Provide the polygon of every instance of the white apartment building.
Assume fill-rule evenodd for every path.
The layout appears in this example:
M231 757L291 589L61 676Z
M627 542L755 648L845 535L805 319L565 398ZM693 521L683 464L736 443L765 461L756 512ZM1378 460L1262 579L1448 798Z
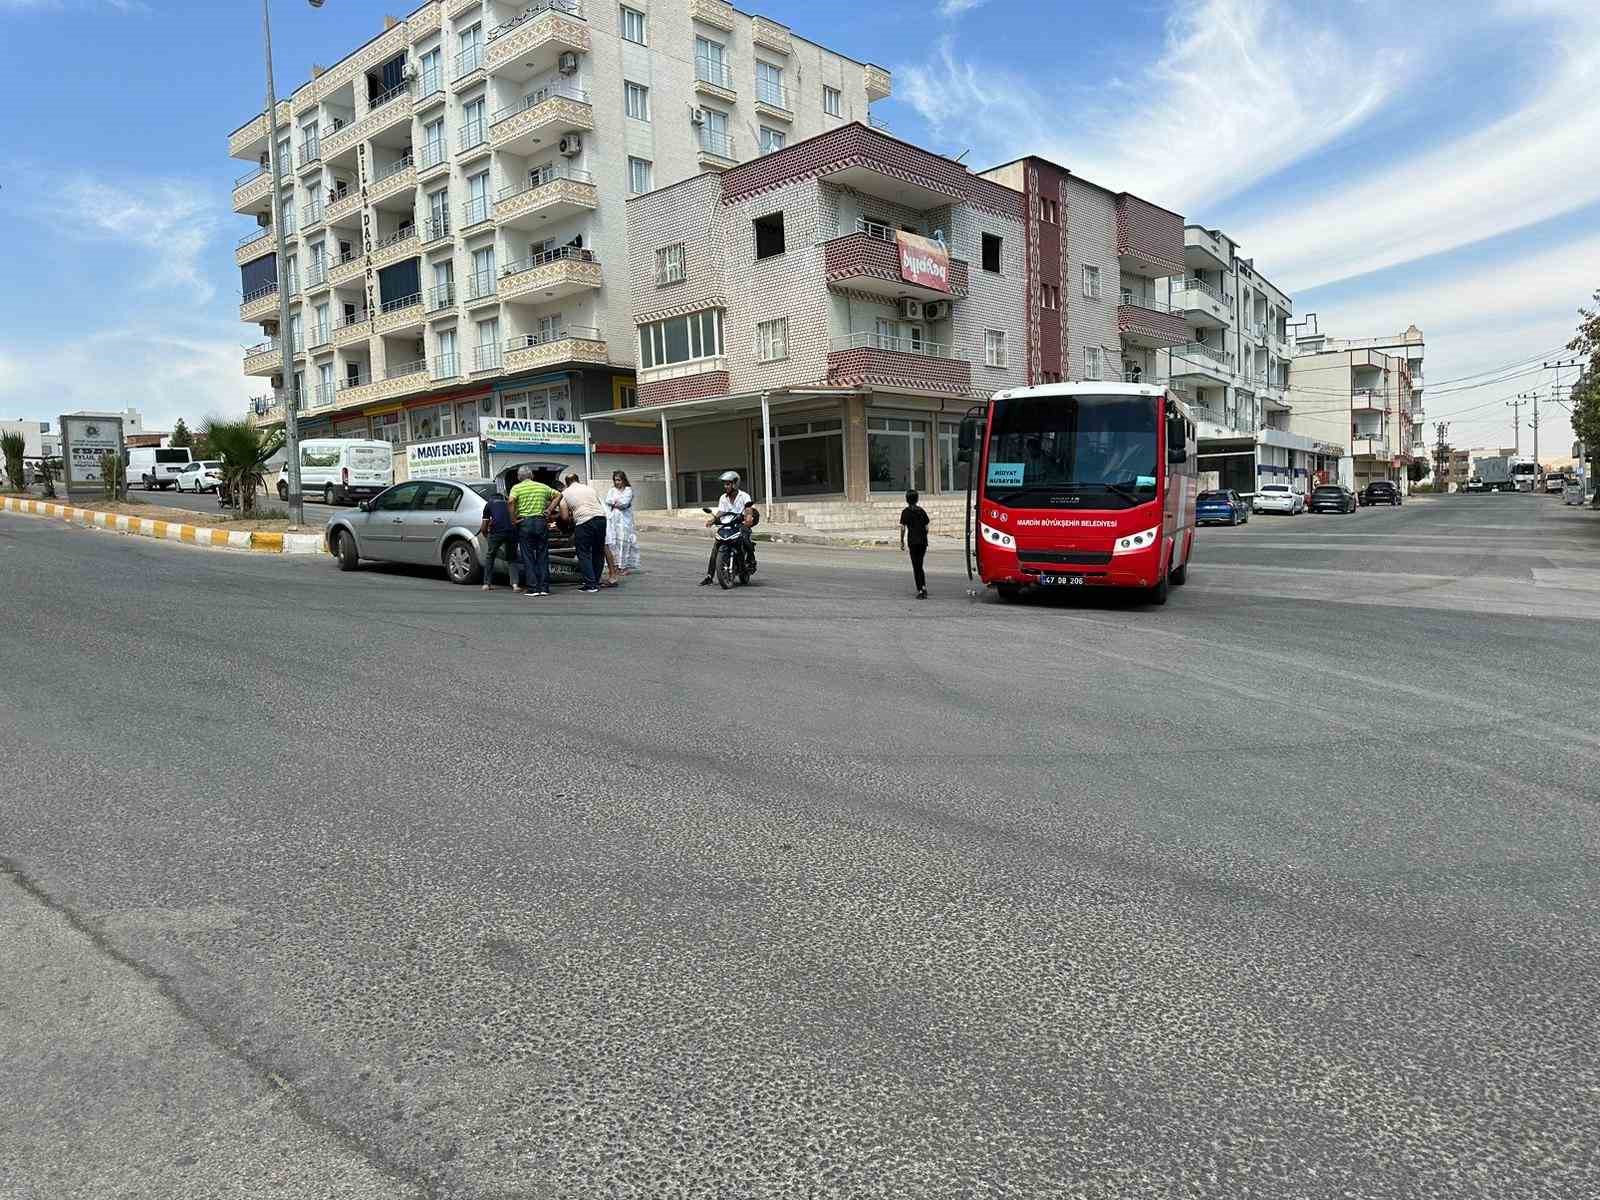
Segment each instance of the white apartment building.
M1293 314L1292 299L1257 270L1253 260L1240 255L1238 242L1220 231L1191 223L1184 228L1184 274L1164 280L1167 304L1189 329L1189 341L1162 353L1161 372L1195 400L1199 426L1201 485L1253 493L1264 483L1284 483L1305 492L1341 453L1333 443L1290 429L1289 364L1294 352L1290 326Z
M277 106L288 261L276 263L267 118L260 114L230 135L230 154L257 164L234 188L233 210L257 221L235 250L242 281L241 320L260 324L266 340L245 354L244 371L276 386L254 405L259 420L282 419L281 336L291 338L303 434L378 436L394 444L474 434L480 415L563 419L634 404L635 331L629 310L626 199L708 170L718 170L870 115L869 104L890 94L888 72L831 52L770 20L737 12L722 0L538 0L431 0L301 86ZM279 330L279 281L291 292L289 330Z
M1320 332L1315 314L1308 314L1295 340L1295 357L1291 365L1291 428L1300 433L1340 442L1348 461L1341 465L1341 480L1358 489L1374 479L1390 479L1409 491L1406 469L1413 457L1429 457L1430 451L1425 432L1423 404L1425 337L1414 324L1392 337L1338 338Z

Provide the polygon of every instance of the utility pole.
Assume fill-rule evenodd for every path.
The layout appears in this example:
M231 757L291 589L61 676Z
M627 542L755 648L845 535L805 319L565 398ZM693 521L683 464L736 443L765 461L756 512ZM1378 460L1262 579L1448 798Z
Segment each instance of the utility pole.
M1450 451L1446 438L1449 422L1445 421L1436 421L1435 474L1435 491L1442 487L1447 494L1449 487L1448 469L1449 465Z
M1519 393L1519 399L1525 400L1531 404L1533 415L1529 426L1533 432L1533 454L1536 465L1538 463L1539 449L1539 439L1538 435L1539 423L1538 405L1539 395L1537 388L1533 392Z
M1544 369L1553 369L1556 373L1552 396L1559 400L1561 395L1560 388L1560 373L1563 368L1581 366L1581 360L1575 358L1566 360L1558 360L1554 362L1547 362L1543 364ZM1535 403L1534 418L1535 458L1538 458L1538 419L1537 404Z
M1506 407L1512 407L1514 411L1513 425L1514 433L1514 455L1520 459L1520 409L1526 402L1520 394L1516 399L1506 402Z

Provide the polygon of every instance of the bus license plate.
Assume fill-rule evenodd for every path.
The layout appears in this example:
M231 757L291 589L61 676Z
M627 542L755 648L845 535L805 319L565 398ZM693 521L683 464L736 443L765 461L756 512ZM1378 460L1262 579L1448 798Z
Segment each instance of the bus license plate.
M1082 586L1085 582L1085 576L1081 574L1042 574L1038 579L1041 586Z

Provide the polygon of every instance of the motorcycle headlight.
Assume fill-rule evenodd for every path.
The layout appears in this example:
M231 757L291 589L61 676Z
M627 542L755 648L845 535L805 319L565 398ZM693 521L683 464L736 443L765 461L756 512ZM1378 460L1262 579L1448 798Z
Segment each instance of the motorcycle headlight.
M1144 550L1153 545L1160 534L1162 526L1158 525L1143 531L1128 535L1120 535L1114 543L1112 552L1114 556L1132 553Z
M980 531L983 539L993 545L1014 551L1017 545L1013 536L980 522Z

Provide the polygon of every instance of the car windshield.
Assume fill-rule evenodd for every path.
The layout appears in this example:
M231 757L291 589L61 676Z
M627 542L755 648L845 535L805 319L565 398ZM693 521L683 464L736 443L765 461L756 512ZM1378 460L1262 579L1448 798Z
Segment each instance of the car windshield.
M1047 507L1090 505L1103 508L1124 508L1155 500L1157 481L1157 421L1159 398L1109 395L1025 395L996 401L991 420L984 494L995 503Z
M222 464L219 460L210 460L203 462L202 466L207 469L212 470L220 469Z

